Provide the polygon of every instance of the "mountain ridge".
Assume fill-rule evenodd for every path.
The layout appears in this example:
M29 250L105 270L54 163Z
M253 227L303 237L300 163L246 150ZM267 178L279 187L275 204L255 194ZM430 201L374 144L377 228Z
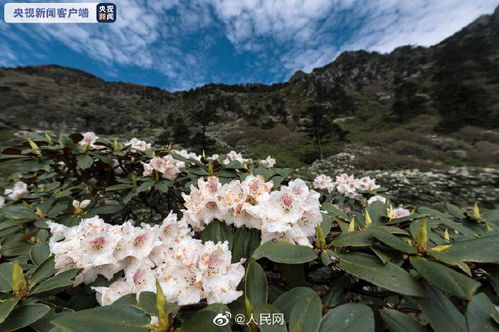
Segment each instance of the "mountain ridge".
M230 148L237 148L258 154L289 148L301 154L300 160L310 162L317 158L317 147L321 156L337 152L346 144L371 144L369 137L396 130L422 135L441 135L464 142L470 141L472 146L460 147L453 150L474 151L478 142L488 142L488 148L496 149L494 140L499 124L499 6L493 14L482 16L452 36L431 47L401 46L388 53L362 51L345 51L332 62L309 73L295 72L287 82L269 85L253 83L231 85L211 83L194 89L172 92L156 87L124 82L109 82L81 70L56 65L0 68L0 125L5 140L18 130L86 131L91 130L103 135L137 135L162 143L176 142L200 150L213 151ZM425 145L403 136L406 143ZM492 130L492 134L482 133Z

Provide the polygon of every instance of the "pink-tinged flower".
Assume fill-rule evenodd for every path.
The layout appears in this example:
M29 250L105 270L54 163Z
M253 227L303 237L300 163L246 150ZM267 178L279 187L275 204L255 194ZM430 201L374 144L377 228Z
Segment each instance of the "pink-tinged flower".
M326 190L330 188L331 187L333 182L331 177L328 176L324 174L321 174L314 179L313 186L316 189L322 190Z
M125 146L130 147L131 151L134 152L141 151L145 151L151 148L151 144L144 141L137 139L135 137L124 143Z
M276 159L275 159L270 156L269 156L265 159L259 161L260 165L267 168L273 168L276 163Z
M104 147L102 146L97 146L94 144L99 137L93 132L87 132L82 134L83 136L82 140L80 140L79 145L82 146L91 147L97 149L101 149Z
M393 211L393 218L400 218L408 216L411 214L409 210L408 209L400 208L395 208Z

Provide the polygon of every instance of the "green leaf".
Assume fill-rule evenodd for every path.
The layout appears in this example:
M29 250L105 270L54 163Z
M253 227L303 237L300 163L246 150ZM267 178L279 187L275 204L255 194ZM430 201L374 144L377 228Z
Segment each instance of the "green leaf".
M19 290L26 289L27 287L26 279L25 279L22 267L21 267L17 261L13 262L11 282L13 292L18 292Z
M157 316L158 314L157 308L156 305L156 295L154 292L144 291L139 294L139 303L142 309L149 314Z
M5 302L0 302L0 323L3 323L17 304L19 300L19 298L15 297L17 298L13 298L3 301Z
M109 204L107 205L103 205L95 207L90 211L89 210L88 214L91 215L114 214L119 212L123 209L123 205L113 204Z
M480 283L454 270L443 265L421 257L414 256L410 257L410 261L413 266L423 278L427 280L431 285L438 288L451 295L466 299L471 299L476 290L480 285Z
M31 250L30 256L32 261L37 265L41 264L49 257L50 253L49 247L47 243L36 243Z
M425 296L417 299L418 304L433 328L437 332L467 332L466 326L466 322L463 316L454 305L449 298L439 291L428 286L425 286Z
M79 155L77 158L77 165L78 169L85 170L91 167L93 163L93 158L87 155Z
M245 278L245 296L247 300L252 306L256 304L263 303L263 304L267 303L268 291L268 286L266 276L264 271L262 267L255 261L250 261L249 265L247 266Z
M129 305L111 305L69 313L50 322L57 327L73 332L96 332L109 331L132 332L146 332L150 330L145 326L151 321L146 313L135 306Z
M148 181L143 183L137 187L136 192L138 193L146 191L150 189L155 183L154 181Z
M322 318L319 330L319 332L375 332L375 326L374 315L370 307L364 304L356 303L348 303L337 307L330 311Z
M13 269L13 264L9 262L10 263L4 263L0 265L0 292L9 292L12 290L12 286L11 281Z
M292 308L300 299L317 294L314 290L308 287L296 287L280 295L273 303L273 304L280 312L284 313L286 321L289 321Z
M44 281L37 286L32 292L32 294L35 294L51 290L58 288L65 287L73 284L73 280L79 270L73 269L72 270L68 270L60 273Z
M30 286L34 285L40 281L45 279L49 277L55 273L56 272L55 267L54 260L54 256L52 256L47 259L35 269L30 278Z
M448 249L442 252L448 255L453 256L457 259L468 262L490 263L499 264L499 255L497 254L499 251L499 235L490 235L468 240L455 241Z
M4 244L1 248L1 254L4 256L15 256L28 255L30 252L33 245L34 244L24 241L12 241Z
M30 210L26 207L21 205L13 205L2 208L1 212L6 218L11 219L21 219L32 220L36 219L36 214L35 212Z
M375 201L369 205L367 209L373 223L377 224L381 223L382 219L382 217L386 216L387 206L385 203L379 201Z
M188 319L184 321L181 328L175 331L182 332L227 332L231 332L230 323L230 319L229 319L232 315L229 309L226 305L220 304L212 304L198 311ZM220 327L214 323L215 321L222 325Z
M461 219L465 217L464 214L461 209L454 205L449 203L446 203L446 207L448 211L452 216L456 218Z
M172 182L168 180L162 180L155 184L155 189L159 191L164 193L168 193L169 189L172 184Z
M411 254L415 254L417 251L406 242L402 240L381 228L372 225L368 227L368 232L370 233L380 241L389 246L395 249L405 253Z
M18 307L14 310L11 313L4 322L0 324L0 331L5 332L16 331L33 323L42 318L46 314L50 311L50 307L46 305L42 304L31 304Z
M237 229L234 235L232 251L232 263L239 262L241 258L249 258L253 253L255 249L259 246L260 242L260 238L259 231L255 229L249 229L242 227Z
M368 232L364 231L355 231L343 233L338 236L332 241L331 245L335 247L365 247L373 245L373 239L372 235Z
M216 220L214 220L205 227L201 234L201 240L204 242L209 241L213 241L214 243L228 241L229 243L229 248L232 248L233 238L233 234L230 228L230 226L223 222Z
M329 290L323 300L325 305L330 307L334 307L340 304L345 301L344 288L349 285L352 279L349 274L345 274L333 280Z
M260 332L285 332L287 331L284 319L283 318L281 323L277 323L273 318L275 314L281 314L275 306L268 304L257 304L254 308L253 312L255 321L257 322Z
M282 241L278 241L276 244L272 241L268 241L263 244L255 250L252 256L255 260L265 257L274 262L280 263L291 264L300 264L311 261L317 258L317 256L313 249L305 246L295 245L288 242Z
M313 332L318 330L322 314L322 305L321 300L318 295L315 295L304 297L299 300L293 307L290 314L289 327L290 332Z
M407 271L396 265L390 262L383 264L375 257L367 254L359 253L350 253L346 254L340 255L340 260L339 267L348 273L372 283L377 286L382 287L397 293L412 296L421 296L423 292L421 286L412 277Z
M387 326L391 332L425 332L427 328L425 328L416 321L405 314L396 310L390 309L385 309L380 310L381 316Z
M481 293L474 296L470 302L467 307L466 314L466 318L469 331L490 332L495 332L498 330L496 324L491 316L496 313L496 309L494 305L485 293Z

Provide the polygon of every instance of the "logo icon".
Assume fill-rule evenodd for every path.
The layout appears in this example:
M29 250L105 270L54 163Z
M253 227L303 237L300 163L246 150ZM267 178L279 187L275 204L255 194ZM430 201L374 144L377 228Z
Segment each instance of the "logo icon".
M100 3L98 4L97 5L97 12L96 10L97 17L97 21L100 23L112 23L116 21L116 5L112 3Z
M220 326L224 326L228 324L231 317L231 313L228 311L223 312L225 313L219 313L214 317L213 322L215 325Z

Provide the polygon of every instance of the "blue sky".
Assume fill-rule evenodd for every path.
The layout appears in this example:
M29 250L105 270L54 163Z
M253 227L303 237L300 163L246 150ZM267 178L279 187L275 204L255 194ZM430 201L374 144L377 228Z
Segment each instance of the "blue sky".
M270 83L286 81L296 70L311 71L330 62L343 51L363 49L388 53L398 46L410 44L428 46L435 44L456 32L481 15L492 13L498 0L272 0L151 0L147 1L113 0L118 9L118 21L113 24L10 24L0 21L0 66L12 67L22 65L55 64L81 69L110 81L124 81L161 87L170 90L185 90L213 82L230 84L251 82ZM0 0L2 18L4 0Z

